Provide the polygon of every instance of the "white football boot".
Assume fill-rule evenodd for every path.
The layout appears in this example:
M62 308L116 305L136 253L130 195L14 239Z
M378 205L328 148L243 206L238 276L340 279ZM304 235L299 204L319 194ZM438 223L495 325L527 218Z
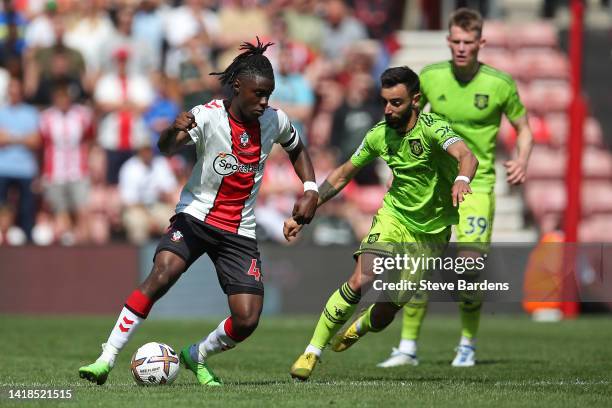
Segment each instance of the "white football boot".
M409 354L401 352L399 349L394 347L390 356L388 359L376 365L378 366L376 367L385 368L395 367L407 365L418 366L419 362L417 356L414 354Z
M465 345L461 345L456 348L457 353L451 364L454 367L471 367L475 365L475 348L471 346Z

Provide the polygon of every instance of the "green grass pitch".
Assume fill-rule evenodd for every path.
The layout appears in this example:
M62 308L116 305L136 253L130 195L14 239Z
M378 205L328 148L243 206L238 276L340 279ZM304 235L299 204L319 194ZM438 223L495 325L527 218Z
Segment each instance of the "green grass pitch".
M2 352L0 356L0 406L17 406L156 407L328 406L333 407L379 406L388 407L427 406L471 407L476 406L514 407L531 406L612 406L612 320L608 317L586 317L573 321L544 324L531 322L527 318L488 314L483 318L477 357L480 364L473 368L452 368L450 363L458 336L458 318L454 316L431 316L426 320L420 345L421 366L380 369L374 365L386 357L399 338L398 322L384 332L367 336L345 353L326 352L312 379L307 383L293 383L288 374L289 366L304 348L314 326L316 317L264 317L256 333L238 348L210 359L210 365L225 382L224 387L211 389L196 385L194 376L182 368L177 381L168 387L139 387L133 382L128 368L130 357L137 347L149 341L166 342L177 350L207 334L219 321L170 321L152 320L144 323L121 355L107 383L102 386L96 386L78 378L78 367L94 360L114 321L111 317L40 318L20 316L0 316ZM8 400L8 389L19 389L72 389L73 399L65 402L42 400L30 402Z

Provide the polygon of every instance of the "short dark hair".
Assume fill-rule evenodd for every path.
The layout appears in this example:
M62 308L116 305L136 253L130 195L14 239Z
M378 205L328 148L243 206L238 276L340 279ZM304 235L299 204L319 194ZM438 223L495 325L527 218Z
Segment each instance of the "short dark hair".
M411 95L413 95L420 90L420 82L417 74L407 66L402 66L400 67L395 67L389 68L383 72L380 79L382 88L389 88L399 84L404 84Z
M475 31L479 37L481 36L483 27L483 19L481 14L476 10L471 9L467 8L459 8L452 13L449 20L448 27L449 31L452 26L457 26L468 32Z
M268 58L263 54L269 46L274 44L270 42L262 44L258 36L257 38L257 45L244 41L238 49L245 51L235 57L231 64L222 72L211 72L210 75L218 75L222 85L229 85L233 84L236 78L243 75L248 76L262 76L267 78L274 79L273 68Z

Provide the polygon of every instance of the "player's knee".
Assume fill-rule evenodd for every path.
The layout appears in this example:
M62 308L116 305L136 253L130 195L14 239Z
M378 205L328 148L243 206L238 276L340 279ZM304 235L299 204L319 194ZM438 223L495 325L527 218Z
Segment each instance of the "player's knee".
M359 273L355 273L348 279L348 284L352 291L356 293L361 293L362 279L362 278Z
M167 262L162 260L163 261L156 262L154 266L149 279L147 279L148 286L152 296L156 298L156 295L165 293L180 276L183 271L171 262Z
M259 313L243 313L245 314L232 315L233 327L237 334L241 337L247 337L253 333L257 327L259 322Z

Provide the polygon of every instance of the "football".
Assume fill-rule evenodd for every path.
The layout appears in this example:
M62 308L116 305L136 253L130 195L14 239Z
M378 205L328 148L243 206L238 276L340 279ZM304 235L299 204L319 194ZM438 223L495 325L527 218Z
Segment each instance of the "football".
M142 385L167 385L172 383L176 378L179 372L179 358L176 352L169 346L165 344L156 342L150 342L140 347L133 355L131 361L131 370L133 377L137 384Z

